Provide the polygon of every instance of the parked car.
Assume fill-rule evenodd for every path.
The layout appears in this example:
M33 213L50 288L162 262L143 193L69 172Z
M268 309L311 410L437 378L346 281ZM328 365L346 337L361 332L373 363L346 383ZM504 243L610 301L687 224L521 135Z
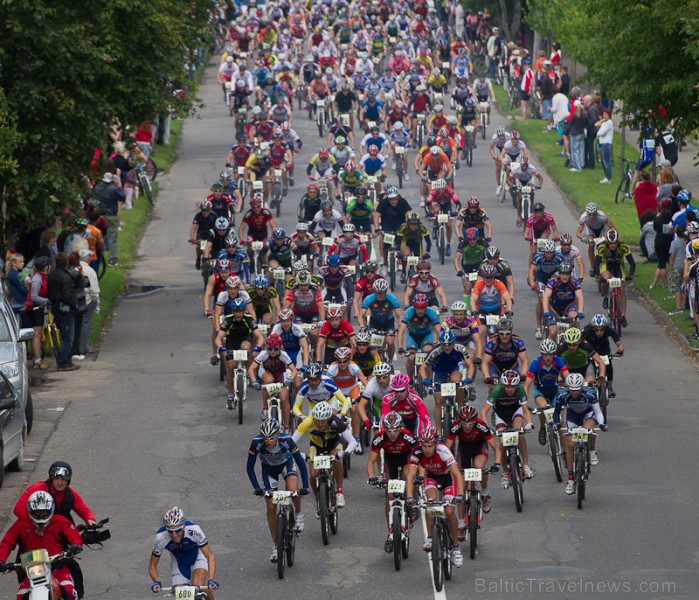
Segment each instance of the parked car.
M24 465L24 449L27 433L26 406L21 395L6 376L0 370L0 456L2 467L0 471L0 487L4 479L4 471L6 467L12 471L21 471Z

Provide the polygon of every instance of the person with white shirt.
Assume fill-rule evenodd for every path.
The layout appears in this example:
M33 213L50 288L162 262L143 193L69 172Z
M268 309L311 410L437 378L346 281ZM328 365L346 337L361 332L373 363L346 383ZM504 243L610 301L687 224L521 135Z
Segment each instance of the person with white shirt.
M100 303L100 291L99 280L96 271L89 265L88 261L92 255L92 251L88 248L84 248L78 251L83 275L88 278L90 285L85 288L87 309L82 317L82 326L77 346L79 354L72 357L82 361L89 350L89 339L91 328L91 324L94 314L99 311Z
M610 184L612 176L612 159L611 155L613 136L613 123L610 114L609 109L604 109L601 113L601 119L594 124L598 129L597 136L601 158L605 176L600 182L602 184Z

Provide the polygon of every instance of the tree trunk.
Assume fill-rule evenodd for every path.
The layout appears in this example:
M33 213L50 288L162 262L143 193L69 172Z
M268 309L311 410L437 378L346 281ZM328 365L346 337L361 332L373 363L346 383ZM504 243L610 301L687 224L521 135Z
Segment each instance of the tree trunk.
M503 30L504 40L514 40L510 26L509 17L509 13L507 4L507 0L498 0L498 16L501 28Z
M513 5L514 5L512 18L511 25L511 30L514 36L518 36L521 25L522 19L522 8L520 0L514 0ZM511 39L515 39L514 37Z

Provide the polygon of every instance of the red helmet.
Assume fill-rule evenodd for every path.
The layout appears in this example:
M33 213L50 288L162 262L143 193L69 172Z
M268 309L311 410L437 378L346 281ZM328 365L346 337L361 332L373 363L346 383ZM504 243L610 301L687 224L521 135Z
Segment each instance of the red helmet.
M374 145L370 145L368 149L369 154L373 156L377 155L379 151L379 150L378 146Z
M465 238L471 240L478 239L479 235L479 233L478 229L474 228L468 228L465 233Z
M279 334L273 333L267 339L267 348L276 348L282 346L282 339Z
M255 197L250 202L250 204L251 208L260 207L262 206L262 202L259 198Z
M344 170L349 173L351 173L355 171L356 170L356 166L354 162L352 160L348 160L345 164L345 168Z
M427 308L428 304L428 299L427 295L423 294L416 294L412 302L414 308Z
M472 406L463 405L460 409L458 413L458 417L461 422L468 422L466 423L476 422L478 414L475 408Z
M512 130L510 135L512 140L516 140L520 138L518 131L514 130Z
M391 388L395 391L404 391L410 387L410 379L408 375L404 373L398 373L393 376L391 383Z
M318 191L318 187L316 183L310 183L307 187L307 191Z
M328 312L328 318L330 319L337 318L341 318L343 314L341 308L330 308Z
M468 207L471 208L478 208L479 206L479 200L477 196L471 196L468 202Z
M425 259L422 259L418 262L417 267L418 271L431 270L431 263Z
M327 159L329 155L329 151L327 149L323 148L319 150L318 155L321 160L325 160Z
M430 425L424 429L421 433L419 437L419 443L435 443L437 440L437 432L434 426Z
M441 127L438 132L438 135L442 138L444 139L449 137L449 132L447 128L448 127Z
M286 132L290 130L290 123L287 121L286 121L282 123L281 127L282 131Z

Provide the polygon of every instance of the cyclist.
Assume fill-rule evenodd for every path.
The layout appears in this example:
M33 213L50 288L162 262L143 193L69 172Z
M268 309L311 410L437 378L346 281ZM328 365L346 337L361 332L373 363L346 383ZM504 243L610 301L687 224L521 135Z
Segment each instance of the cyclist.
M443 330L447 328L454 332L456 343L466 346L475 347L474 360L474 364L480 364L482 360L483 346L481 336L478 335L479 331L478 321L471 314L467 305L462 301L456 301L451 306L452 315L448 317L443 321L441 326Z
M604 236L605 230L616 229L616 228L607 215L599 209L597 203L591 202L586 205L585 212L582 213L579 220L576 235L582 242L588 244L588 254L590 265L593 265L596 245L595 240ZM590 276L594 276L594 269L590 268Z
M278 169L282 171L282 195L287 197L288 189L288 174L293 165L293 153L290 147L284 140L284 136L280 129L272 134L272 142L269 148L269 154L273 169ZM287 122L291 120L288 118L283 118L280 123Z
M279 335L281 337L284 351L289 355L297 369L301 367L309 364L310 353L309 348L308 339L300 324L294 323L294 315L292 310L288 309L283 309L278 312L278 321L273 327L270 333ZM299 375L297 373L297 379L294 384L297 384Z
M450 159L438 145L434 145L430 147L429 152L425 154L419 168L418 173L424 180L434 182L439 179L444 180L451 180L452 174L452 167Z
M373 376L368 378L368 383L360 397L358 410L360 418L367 430L372 430L372 423L378 423L380 419L382 411L382 402L384 397L391 392L391 383L390 378L392 367L386 363L381 362L374 367L372 373ZM373 421L369 419L370 415L373 419Z
M378 264L375 260L371 259L364 264L364 269L365 275L358 280L355 288L353 306L356 315L359 315L361 311L361 305L365 298L373 292L373 286L375 282L384 278L378 274Z
M246 289L249 296L256 315L259 320L268 325L272 323L274 315L279 315L281 310L279 297L275 288L269 285L268 277L260 273L253 278L253 284Z
M373 200L367 197L367 190L363 185L355 189L354 196L350 198L345 209L345 224L352 224L357 229L369 235L372 230L372 216L375 210L375 205Z
M325 178L327 187L328 197L332 197L332 180L335 176L335 174L338 169L336 159L327 148L321 148L317 153L312 156L307 166L306 171L307 176L313 181L319 180Z
M304 495L308 492L309 485L307 468L303 456L298 447L289 435L283 434L279 422L275 419L266 419L260 426L259 435L252 439L248 453L247 466L247 473L256 495L262 495L266 492L275 492L278 488L278 480L280 476L284 477L286 490ZM277 527L276 510L271 497L266 497L266 514L273 545L270 561L276 563L278 559L276 542L277 536ZM295 512L295 531L299 533L304 530L304 515L301 509L301 497L293 497ZM261 463L262 488L255 472L255 465L258 455ZM300 471L303 487L299 491L298 476Z
M440 345L429 353L426 357L424 363L420 366L419 373L425 387L435 385L434 396L435 405L434 412L434 423L437 431L441 431L442 425L441 415L442 395L439 386L443 383L451 382L458 383L462 382L471 388L476 372L476 368L466 347L460 344L455 344L455 335L451 329L444 329L440 332L439 339ZM456 396L457 407L464 403L463 387L457 385ZM467 373L465 379L463 373Z
M593 361L597 363L598 369L597 379L604 379L606 372L606 366L594 347L587 342L582 340L582 331L576 327L571 327L565 333L562 341L559 345L556 352L565 362L570 372L581 374L588 381L593 381L594 375L587 375L588 365Z
M422 293L417 293L412 300L412 305L405 310L401 319L398 334L399 354L404 355L406 347L409 353L406 358L406 370L409 374L414 372L415 360L414 354L418 351L430 352L439 335L439 313L428 305L428 297Z
M224 217L219 217L215 220L214 231L209 230L205 235L207 243L202 256L202 267L205 267L205 261L218 257L221 251L225 249L227 237L231 230L229 220Z
M320 210L316 212L313 217L312 230L317 232L318 239L321 240L325 237L334 237L334 233L338 224L343 223L343 217L338 211L333 209L333 204L331 200L323 200L320 205Z
M219 251L217 257L219 261L227 259L230 263L230 269L232 273L238 276L246 282L250 282L250 262L246 250L240 247L240 242L234 231L230 230L226 236L225 241L225 248Z
M516 204L516 211L517 217L516 226L520 227L522 223L521 217L522 213L522 186L531 186L534 179L537 179L537 185L540 189L543 184L543 177L537 169L529 163L528 157L523 155L518 162L511 163L508 179L508 184L515 187L517 191ZM532 192L531 196L532 200L534 196Z
M334 381L328 376L323 374L323 369L321 364L317 363L311 363L307 368L305 372L305 378L300 387L292 410L294 416L302 420L306 418L302 413L303 401L308 402L309 414L319 402L327 402L336 414L346 415L350 408L350 403Z
M352 353L352 349L346 346L338 348L334 353L335 362L332 362L328 368L328 375L335 383L343 394L351 404L350 412L353 436L357 442L356 453L361 455L362 451L359 437L360 429L360 422L357 405L361 391L360 386L366 387L367 381L357 364L351 360Z
M410 456L417 444L417 440L404 426L402 417L396 412L391 411L381 421L381 428L372 439L370 452L367 465L368 484L373 485L379 484L380 479L377 475L377 466L382 450L384 454L384 468L383 479L385 480L401 478L401 473L407 465ZM393 531L389 519L389 506L395 495L386 493L385 512L388 525L388 535L383 549L389 554L392 550Z
M380 195L378 204L374 216L374 236L380 236L381 232L391 234L396 234L404 223L408 214L412 212L412 208L406 199L401 196L398 189L394 186L389 186L384 193ZM383 235L379 239L381 259L385 262L387 259L387 249L384 245Z
M215 302L213 319L215 324L220 324L222 316L231 312L232 302L236 299L240 299L244 301L246 311L253 319L257 319L250 297L246 291L239 277L232 275L225 280L225 285L222 290L217 296Z
M410 377L404 373L397 373L392 377L390 386L391 390L384 396L381 402L381 418L385 417L391 411L397 412L403 419L405 426L415 437L427 428L432 425L429 416L428 411L422 399L411 386Z
M359 121L364 124L365 128L368 128L368 122L382 123L384 119L384 106L382 102L378 100L376 94L369 92L367 98L359 107ZM378 133L378 128L375 129Z
M342 134L338 134L330 141L334 141L334 145L331 146L329 151L331 156L336 160L336 168L338 171L344 169L347 162L356 159L355 153L351 146L347 145L347 137Z
M494 266L496 269L496 279L506 286L513 304L514 304L515 283L511 268L508 262L500 258L500 250L496 247L491 245L486 249L484 262L481 264L481 268L487 264Z
M429 258L429 254L431 247L431 241L429 233L427 229L421 222L420 215L413 211L406 214L406 221L398 230L394 243L395 247L399 248L401 253L402 261L401 283L406 283L406 258L411 255L425 258Z
M523 237L530 242L530 259L535 255L537 239L549 239L552 235L554 242L558 241L559 236L555 221L553 217L545 211L545 207L542 203L538 202L532 206L533 213L527 220L524 227Z
M284 229L280 228L275 228L272 233L272 239L267 243L268 259L268 266L270 270L280 268L290 271L292 266L292 248L293 242L291 238L286 235Z
M563 256L555 250L555 243L551 240L547 240L541 245L541 250L536 253L531 261L527 278L530 288L538 294L536 313L536 327L535 337L539 341L542 337L541 323L544 311L543 306L543 294L549 280L555 276L563 263Z
M529 408L527 404L527 396L520 382L520 375L515 370L505 370L499 378L499 383L491 391L480 415L482 421L487 422L487 415L492 407L494 414L494 422L497 430L508 429L521 429L530 430L534 428ZM529 479L534 477L534 473L528 463L528 450L525 436L519 436L519 447L522 457L524 476ZM503 465L502 484L504 489L508 489L511 483L509 465L505 461ZM502 446L500 455L503 456Z
M338 176L338 184L339 188L338 192L341 196L354 194L357 188L361 186L365 179L364 175L361 170L358 169L357 166L353 160L348 160L345 164L344 169L341 170Z
M465 485L459 466L450 450L443 444L438 442L437 433L434 427L430 426L420 434L419 441L420 447L415 449L409 460L409 466L406 470L406 495L409 505L415 505L414 479L416 475L424 477L423 488L427 500L438 501L440 488L443 500L453 502L445 507L448 528L452 544L449 550L450 559L458 569L463 565L463 558L459 547L458 532L458 519L455 513L453 504L462 504ZM427 536L422 548L426 552L430 552L432 548L432 536ZM428 532L432 531L434 519L426 514L426 523Z
M321 209L321 200L317 183L310 183L307 187L307 191L302 197L299 204L299 214L301 221L309 223L313 221L315 216ZM330 204L330 209L332 209L332 204Z
M236 214L240 214L242 211L243 203L243 199L238 187L237 183L233 178L232 171L226 167L219 175L220 182L223 188L223 193L228 196L233 200L235 200L235 209L229 218L234 222Z
M172 554L172 586L180 586L190 584L196 586L209 587L204 593L208 600L214 600L213 590L219 589L219 582L215 580L216 562L207 538L200 526L193 522L185 519L184 512L175 505L163 516L163 526L156 532L148 569L149 575L152 580L151 591L158 594L161 590L162 584L158 576L157 567L163 552L168 551Z
M512 130L510 133L510 139L504 143L500 156L500 161L508 166L508 174L509 172L509 164L518 162L521 153L524 157L528 157L528 151L525 144L520 137L518 131Z
M357 314L360 327L368 327L369 331L385 331L385 342L389 364L393 359L395 352L395 337L396 323L401 321L403 314L399 301L393 294L388 293L389 287L388 282L383 279L377 279L372 286L373 292L363 300L361 311Z
M348 300L347 293L343 284L346 278L351 277L351 274L346 264L340 264L342 260L337 254L332 254L328 257L327 264L319 267L319 273L323 278L324 283L322 293L323 301L346 305ZM346 308L343 308L343 314L346 314Z
M426 200L426 204L430 215L433 220L433 237L437 240L437 233L439 226L437 222L437 214L444 213L452 217L456 216L461 209L461 204L459 199L453 188L447 184L446 179L437 179L434 183L431 191ZM452 233L451 218L446 223L447 242L446 251L446 256L451 256L451 243Z
M555 404L555 398L558 391L558 384L570 374L563 358L555 355L557 348L556 343L549 338L540 343L539 348L541 355L532 362L529 368L524 386L525 392L528 396L530 388L534 385L534 399L536 406L540 411ZM541 411L539 415L540 427L538 440L541 445L546 445L545 415Z
M460 243L454 258L453 262L457 277L461 278L464 292L464 299L470 296L473 286L473 282L469 276L472 273L478 273L482 262L485 258L485 253L486 247L480 243L479 233L476 228L470 227L465 232L464 237L464 241Z
M501 157L504 146L510 139L510 134L502 127L498 127L492 137L489 149L489 152L495 163L495 168L496 188L495 195L499 197L501 190L500 182L501 178L501 165L502 167Z
M417 135L417 128L419 116L423 116L423 122L432 109L432 103L425 85L419 84L415 89L416 93L408 98L404 98L410 112L412 128L411 135L413 140L419 141ZM425 125L425 134L428 130Z
M555 410L553 417L555 425L560 426L561 411L566 408L566 428L570 429L582 427L591 429L598 425L603 431L607 431L608 427L605 423L595 392L585 386L584 378L579 373L571 373L566 379L567 389L561 390L556 397ZM573 494L575 490L575 484L573 470L573 450L570 436L562 436L568 472L568 476L565 493L569 495ZM599 461L596 449L596 435L589 438L590 464L597 465Z
M477 228L480 240L487 245L492 238L492 225L490 220L486 211L480 207L479 198L471 195L466 208L461 209L455 223L455 229L457 237L461 239L463 235L464 228Z
M512 334L513 324L511 318L502 318L497 326L497 334L488 341L485 347L482 368L486 384L491 386L505 371L512 370L517 373L527 372L529 364L524 341L518 336Z
M309 231L309 226L307 222L303 221L296 224L296 233L291 235L291 251L295 261L301 260L304 265L309 269L312 265L313 259L319 257L319 250L318 245L314 237Z
M189 238L189 243L195 245L196 255L195 269L198 270L201 268L201 251L198 242L202 240L207 240L215 228L215 223L218 217L216 213L212 211L212 205L210 201L204 199L199 206L199 210L195 215L190 229Z
M570 274L580 282L584 280L585 274L584 265L581 253L577 247L572 244L572 236L567 233L560 234L560 245L555 249L563 255L564 263L571 264L572 270ZM590 264L593 264L592 260Z
M605 239L596 248L594 263L594 273L601 278L601 291L603 295L603 308L608 310L609 304L608 294L609 290L608 280L614 277L629 281L633 280L636 266L635 261L627 244L621 242L618 230L610 229L605 234ZM623 328L628 325L626 317L627 297L624 284L619 288L621 299L621 317L620 322ZM627 275L623 262L627 260L629 270Z
M325 309L319 289L312 286L311 274L307 271L303 270L296 274L296 284L288 292L284 302L284 308L291 308L294 314L301 323L313 324L325 319ZM318 329L316 328L310 332L310 340L311 346L316 345L318 338Z
M329 255L328 260L330 262L330 256L334 255L338 256L340 263L345 266L350 265L357 266L357 260L361 254L362 262L366 262L369 258L365 243L362 242L360 236L356 234L356 228L354 224L350 223L345 223L342 228L343 234L338 236L335 242L328 250Z
M372 377L374 367L382 361L377 351L371 347L371 332L364 330L360 330L356 335L356 346L355 351L352 357L353 362L359 367L361 371L367 379Z
M306 261L301 260L299 261L295 261L292 265L292 275L286 282L286 290L293 290L297 285L297 274L303 271L308 272ZM313 273L309 273L311 286L314 289L320 290L323 283L319 276Z
M496 279L496 269L491 265L484 265L479 272L482 278L476 282L471 291L470 299L470 306L473 314L478 316L477 322L479 327L481 342L484 346L486 337L488 331L488 327L481 315L500 315L504 314L508 315L512 315L512 301L504 284Z
M354 348L356 344L354 328L350 323L342 318L343 313L341 308L329 307L327 314L327 319L320 328L319 339L316 349L316 360L327 365L333 362L333 358L337 349L341 347Z
M242 175L238 173L240 167L244 167L251 154L253 151L253 147L248 142L245 133L239 131L236 136L237 145L231 147L230 151L226 159L226 167L235 167L234 174L235 182L237 183Z
M343 116L349 117L349 129L353 131L354 123L354 113L358 105L358 96L350 89L351 85L347 82L341 84L341 90L337 92L334 98L333 107L334 112L339 118Z
M396 169L398 160L402 161L403 167L403 177L405 181L409 181L408 164L408 155L409 149L412 144L410 133L406 130L402 121L398 120L393 125L393 129L389 129L389 142L393 150L393 158L392 169ZM396 150L397 146L403 148L402 154L399 154Z
M346 452L351 454L356 446L356 442L348 430L347 426L339 416L333 414L333 410L327 402L318 402L311 411L311 415L301 422L291 437L296 444L306 433L310 437L311 451L319 455L329 455L339 458L338 453L342 442ZM338 508L343 508L346 504L343 488L343 472L341 460L335 460L331 463L336 486L336 504ZM317 500L316 478L317 474L311 462L309 467L310 483Z
M582 290L579 281L571 276L572 268L569 263L562 263L557 274L548 281L542 297L543 317L549 320L549 336L551 340L556 340L558 328L556 318L566 317L573 322L584 319L584 302Z
M617 333L609 324L607 317L602 314L596 314L591 318L590 322L582 331L582 339L593 347L600 356L611 356L611 346L609 342L610 336L616 346L616 355L621 356L624 352L624 345ZM616 394L613 388L614 371L611 359L606 367L607 389L609 398L614 398Z
M425 295L428 301L428 306L439 306L438 300L441 304L441 313L447 312L447 300L445 292L438 279L431 274L431 263L423 258L417 265L417 275L409 279L403 298L403 303L406 307L410 306L411 301L419 294Z
M204 295L204 315L209 318L213 317L213 313L211 309L211 297L217 298L220 293L225 290L225 283L231 274L231 261L228 259L220 259L216 262L217 266L213 273L208 280ZM212 364L217 364L218 360L212 361ZM216 325L214 325L214 333L216 329ZM247 258L247 254L244 256Z
M387 172L387 163L385 158L377 145L370 143L367 151L360 160L359 165L364 172L367 178L372 176L378 178L374 185L377 196L381 190L380 183L386 180Z
M446 124L446 116L444 113L444 108L443 104L439 103L434 105L433 109L433 113L429 117L427 125L427 129L432 135L436 135Z
M496 473L502 463L500 447L495 443L492 431L484 421L478 417L478 413L473 406L465 405L459 409L458 415L449 432L445 445L452 452L458 438L458 456L460 469L474 468L485 469L489 457L488 448L492 450L495 456L494 469ZM484 472L481 479L482 511L488 514L491 510L491 498L488 488L488 474ZM464 514L462 505L459 505L459 526L460 532L465 528Z
M269 201L270 188L270 184L272 180L273 170L273 164L270 155L264 150L258 147L250 156L246 162L245 171L245 178L249 181L263 181L263 190L262 195L266 203Z
M245 313L246 306L243 298L237 298L230 303L231 314L226 314L217 333L215 344L221 359L225 359L227 393L228 391L227 406L228 410L234 410L237 399L234 394L233 387L233 372L235 364L233 360L229 360L227 355L229 350L252 350L253 344L260 347L264 346L264 339L255 320L249 315ZM252 362L249 357L248 363Z
M355 140L353 132L348 123L345 125L342 114L336 117L335 123L330 126L326 142L326 146L331 146L333 141L337 147L348 142L347 152L351 156L343 156L344 161L341 161L337 154L331 150L331 152L343 169L348 159L354 160L355 154L353 149Z
M262 207L262 201L258 198L253 198L250 202L250 209L245 214L241 222L238 233L238 238L246 240L250 244L248 252L251 262L253 258L251 246L251 241L267 241L268 235L268 227L274 230L276 227L273 215L268 209ZM247 225L247 236L244 235L244 230Z

